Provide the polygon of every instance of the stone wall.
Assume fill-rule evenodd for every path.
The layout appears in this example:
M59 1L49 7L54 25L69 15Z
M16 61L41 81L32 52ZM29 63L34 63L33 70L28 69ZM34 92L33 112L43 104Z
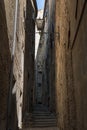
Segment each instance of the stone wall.
M0 1L0 129L5 130L6 128L7 112L7 100L8 96L9 80L10 64L11 59L10 56L9 44L8 33L7 29L6 16L4 1L2 1L4 0Z
M0 2L0 46L0 82L1 86L0 91L0 129L5 130L7 125L8 129L16 130L18 125L19 128L23 127L22 126L22 116L23 104L25 108L25 104L23 102L23 97L29 100L29 97L32 98L30 97L32 94L32 90L34 86L34 53L35 25L35 20L34 22L37 12L34 17L34 9L30 1L20 0L18 2L17 26L16 41L15 51L14 55L11 60L11 55L13 47L14 47L13 40L14 23L15 7L15 1L13 0L2 0L2 2ZM11 78L10 71L12 70L13 72L13 79L12 90L10 94L9 89ZM26 86L28 90L31 89L30 93L29 93L25 96ZM30 80L28 79L24 76L25 70L26 70L28 78L30 78ZM11 95L11 100L8 100L10 96L8 95ZM12 63L14 60L14 65L12 65ZM8 101L10 101L9 105L8 106ZM7 111L9 108L9 114ZM28 98L28 94L31 94L29 95ZM13 70L12 68L13 66Z
M16 101L17 111L18 121L18 125L21 129L22 125L22 117L23 101L23 91L25 86L24 85L24 67L27 67L25 66L24 65L25 48L25 44L28 44L25 41L25 23L26 15L25 17L26 11L26 1L24 0L20 1L22 0L19 1L18 16L17 31L17 42L15 50L14 63L14 71L13 69L15 80L16 80L13 90L16 94Z
M3 7L1 7L3 15L1 14L0 18L2 19L1 22L1 35L2 41L0 42L1 46L1 54L3 57L1 63L4 65L2 66L0 67L3 73L4 74L0 73L2 80L5 82L1 82L1 86L2 86L1 90L1 94L2 92L4 96L3 103L1 109L1 111L4 111L2 115L3 120L5 120L6 119L8 120L7 127L10 129L16 129L16 125L18 125L20 127L21 127L22 113L22 106L23 88L23 77L24 59L24 55L25 37L25 27L24 20L25 22L24 16L24 12L26 8L26 1L19 1L18 10L17 30L17 42L15 50L14 59L13 77L13 81L14 81L12 89L11 99L12 99L10 103L11 107L10 105L10 113L7 119L7 109L8 103L9 91L9 84L11 79L10 78L10 72L12 65L11 67L12 62L11 61L11 57L12 49L14 45L13 44L13 35L14 23L15 5L15 1L9 0L4 0L0 5ZM6 128L6 124L4 124L2 129L4 130ZM3 66L5 70L3 72ZM18 120L18 124L17 124L17 120ZM2 127L1 125L0 129ZM7 72L4 72L5 71ZM1 98L2 100L2 97Z
M48 98L49 102L49 107L50 111L55 112L55 104L56 106L55 101L56 97L55 96L55 57L54 59L55 55L55 51L54 42L55 31L54 33L55 28L55 0L54 1L54 2L53 2L49 0L50 4L49 2L50 16L50 25L49 29L50 27L49 31L49 35L48 48L46 49L48 49L46 62L48 62L47 69L48 79L49 93L49 100Z
M23 110L24 116L25 118L26 114L32 111L32 107L34 98L33 99L34 89L34 59L35 43L35 19L37 11L37 10L35 11L32 5L31 1L29 1L27 0L26 11L25 29L25 58L24 63L25 67L24 72L24 84L25 88L24 91L24 95L23 106L24 104Z
M81 22L78 28L79 28L77 34L76 39L73 43L72 52L73 70L74 84L75 91L76 107L77 124L77 126L78 130L86 130L87 128L87 110L86 112L87 108L87 43L86 45L87 39L87 2L84 0L85 1L84 2L79 1L78 6L78 16L77 18L81 20L77 22ZM82 16L81 15L83 7L83 5L84 7L84 9ZM84 3L85 2L85 7L84 4ZM75 36L75 33L74 34Z
M15 81L13 85L11 98L12 98L11 102L10 105L11 103L10 112L10 117L8 127L12 129L16 129L14 127L15 124L14 123L17 120L18 120L18 126L21 127L22 117L21 118L22 114L22 106L23 90L23 82L24 66L24 57L25 41L25 22L24 11L26 11L26 1L21 1L19 0L18 6L18 10L17 25L16 42L15 53L13 58L14 62L13 71L14 81ZM5 6L7 22L8 31L9 41L9 46L12 54L13 45L14 47L13 42L13 36L14 22L15 6L15 1L8 0L10 1L5 1Z
M55 1L49 0L44 2L46 3L45 4L43 17L44 21L43 24L43 29L42 29L40 41L37 53L37 59L36 57L37 65L37 72L38 70L37 78L37 80L39 76L41 80L41 85L39 84L36 86L37 94L36 98L42 101L39 101L40 104L41 102L45 105L49 107L49 110L54 112L55 106L55 73L54 75L55 71L54 72L55 68L55 64L54 61L55 63L54 54L54 32L55 16Z
M86 25L87 27L87 19L86 15L87 9L87 3L85 0L83 1L78 1L56 0L56 25L55 32L57 32L55 36L55 48L56 52L55 56L56 66L56 97L57 107L58 127L62 130L86 130L87 128L87 111L86 113L87 105L86 97L87 91L86 87L87 81L86 77L87 75L86 71L87 59L86 42L87 38L86 34L87 30Z

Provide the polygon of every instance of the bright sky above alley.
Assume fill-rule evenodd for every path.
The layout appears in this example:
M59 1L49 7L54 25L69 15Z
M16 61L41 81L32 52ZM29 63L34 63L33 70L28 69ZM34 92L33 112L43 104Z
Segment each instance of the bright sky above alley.
M45 0L36 0L37 2L38 10L39 10L44 8L44 4Z

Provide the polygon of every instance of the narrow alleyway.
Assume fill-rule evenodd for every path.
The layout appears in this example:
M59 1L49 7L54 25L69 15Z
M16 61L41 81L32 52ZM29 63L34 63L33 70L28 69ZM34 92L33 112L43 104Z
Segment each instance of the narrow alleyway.
M34 97L34 101L32 105L31 110L27 115L28 116L25 116L23 124L24 128L23 130L28 130L28 126L30 130L36 129L35 130L39 129L39 130L43 129L44 130L58 130L57 122L57 118L55 104L55 90L54 85L49 83L49 76L51 76L50 72L48 76L47 72L48 70L46 67L47 61L46 57L48 56L49 51L48 49L50 45L51 44L53 44L54 40L55 39L51 39L51 36L51 34L54 29L54 23L53 25L54 20L54 16L53 14L55 5L55 1L50 1L51 3L45 1L44 9L45 8L47 9L43 10L43 13L39 13L37 17L39 19L36 19L37 28L36 31L36 48L38 45L38 47L35 53L35 80ZM44 18L46 14L46 10L47 10L49 11L47 12L52 14L48 17L47 18L49 22L50 23L46 22ZM51 60L50 62L51 58L53 63L54 55L50 54L49 61L48 65L47 66L51 65ZM52 6L52 10L48 10L47 3L48 3L51 8ZM52 30L49 30L49 26L50 27L53 26ZM51 41L52 42L50 43L46 43ZM40 38L38 35L38 34L40 34ZM52 38L53 36L55 34L52 34ZM49 39L51 40L47 41L47 39ZM38 38L38 36L39 37L39 41ZM54 69L53 72L54 74ZM40 18L41 16L41 20ZM47 23L47 27L46 25ZM48 33L49 31L50 33ZM37 42L38 39L38 43ZM40 17L39 15L40 14Z
M54 17L53 15L46 19L49 19L49 24L47 21L47 27L45 27L45 21L43 21L44 17L45 17L46 9L41 12L42 11L38 11L38 15L36 21L36 30L35 34L36 36L35 41L36 39L35 52L35 84L33 96L33 100L31 108L27 114L24 118L23 125L23 130L35 130L39 129L39 130L43 129L44 130L58 130L57 121L57 119L55 107L55 88L52 87L55 87L49 84L49 75L47 75L47 68L45 68L46 66L46 58L48 54L47 55L48 48L50 45L54 43L49 43L49 45L48 46L47 44L47 40L48 36L52 41L51 42L54 42L53 39L51 39L50 33L54 33L53 32L47 33L49 32L49 26L52 26L53 24L53 30L54 28L53 22L54 22ZM53 6L51 11L50 9L51 14L53 14L55 5L55 2L51 2L50 8L52 6ZM49 59L52 59L53 61L54 56L50 55ZM46 0L45 3L44 8L46 7L47 9L48 11L48 7L45 6L47 5ZM43 30L47 32L45 33L43 33ZM53 21L51 21L52 17L53 19ZM48 63L51 64L51 61ZM50 31L54 31L52 30L50 30ZM48 67L50 66L48 65L47 65ZM40 36L37 35L39 34ZM37 42L38 39L38 44ZM40 17L39 15L40 13ZM41 20L40 18L41 16ZM39 36L39 40L38 38ZM53 88L53 92L52 90ZM31 97L30 98L31 100Z
M0 0L0 130L87 130L87 0Z

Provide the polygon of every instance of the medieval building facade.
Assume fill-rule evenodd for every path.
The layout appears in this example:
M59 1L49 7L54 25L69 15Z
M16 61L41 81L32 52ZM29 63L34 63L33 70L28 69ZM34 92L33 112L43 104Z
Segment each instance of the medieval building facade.
M57 109L58 117L57 115L59 129L62 130L86 130L87 128L87 111L86 113L87 105L87 98L86 100L87 94L87 68L87 43L86 45L87 39L87 1L77 0L56 0L56 17L55 28L55 32L57 32L57 35L55 35L55 63L56 65L55 70L56 74L55 72L56 80L55 78L56 90L56 96L57 102L56 100Z
M37 14L37 8L36 1L34 0L29 1L27 0L15 0L17 1L11 0L4 0L0 1L0 129L5 130L15 130L19 128L22 128L22 124L23 118L24 117L23 110L25 111L25 116L29 109L29 105L31 105L32 99L27 95L31 95L32 92L33 94L34 79L33 81L34 75L34 57L35 37L35 18ZM28 79L29 77L29 81L28 83ZM28 104L26 107L26 103Z
M51 83L52 79L51 81L51 76L53 75L53 79L54 77L54 69L52 71L51 65L53 64L54 67L53 59L54 61L54 49L53 45L54 47L54 42L53 37L54 39L54 34L55 18L55 1L48 0L44 2L46 3L45 4L43 18L43 29L41 33L41 36L38 50L37 57L37 69L38 73L37 77L38 81L36 90L37 90L37 96L38 100L41 100L38 102L43 102L43 104L45 104L50 107L51 110L52 106L52 103L56 102L51 100L52 97L55 98L55 95L51 93L53 93L52 87L54 90L54 85ZM51 73L52 73L53 73L52 75ZM40 92L40 96L39 94Z
M42 97L42 103L43 101L43 97L45 97L44 103L47 103L49 106L50 110L54 110L56 113L57 123L60 130L86 130L87 128L87 112L85 111L87 107L87 101L86 99L87 91L86 87L87 83L87 78L86 80L87 72L85 67L87 64L87 60L86 62L87 56L87 43L86 45L87 37L86 35L87 31L87 19L86 15L87 9L87 2L86 0L82 1L75 1L59 0L55 0L55 12L53 12L53 16L52 19L53 23L52 32L48 27L48 25L51 29L50 22L51 24L51 19L47 22L52 11L52 9L51 9L49 14L49 0L47 0L45 4L45 10L44 10L47 17L44 18L45 23L43 28L39 47L38 52L38 64L37 62L38 69L38 71L40 67L42 84L38 86L39 94L42 90L42 95L38 95L38 99ZM52 99L54 101L51 97L55 98L55 102L53 106L55 106L56 107L52 107ZM51 35L51 31L53 34L55 35ZM51 37L49 39L49 33ZM48 104L48 102L51 102L51 107L50 103ZM55 17L54 20L53 22L53 17ZM51 89L49 93L49 88ZM54 90L54 95L51 91L53 92ZM52 0L52 4L53 6L53 2ZM47 41L46 43L45 45L45 41ZM50 3L51 5L51 0Z

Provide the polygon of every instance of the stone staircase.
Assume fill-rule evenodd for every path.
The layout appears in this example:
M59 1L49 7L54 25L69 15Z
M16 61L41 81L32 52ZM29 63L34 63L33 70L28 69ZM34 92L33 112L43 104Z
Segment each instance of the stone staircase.
M35 105L33 111L32 115L30 116L32 117L28 116L27 116L23 125L25 128L29 127L33 128L37 128L52 127L56 127L57 125L56 116L52 113L44 106L40 104L39 105Z

